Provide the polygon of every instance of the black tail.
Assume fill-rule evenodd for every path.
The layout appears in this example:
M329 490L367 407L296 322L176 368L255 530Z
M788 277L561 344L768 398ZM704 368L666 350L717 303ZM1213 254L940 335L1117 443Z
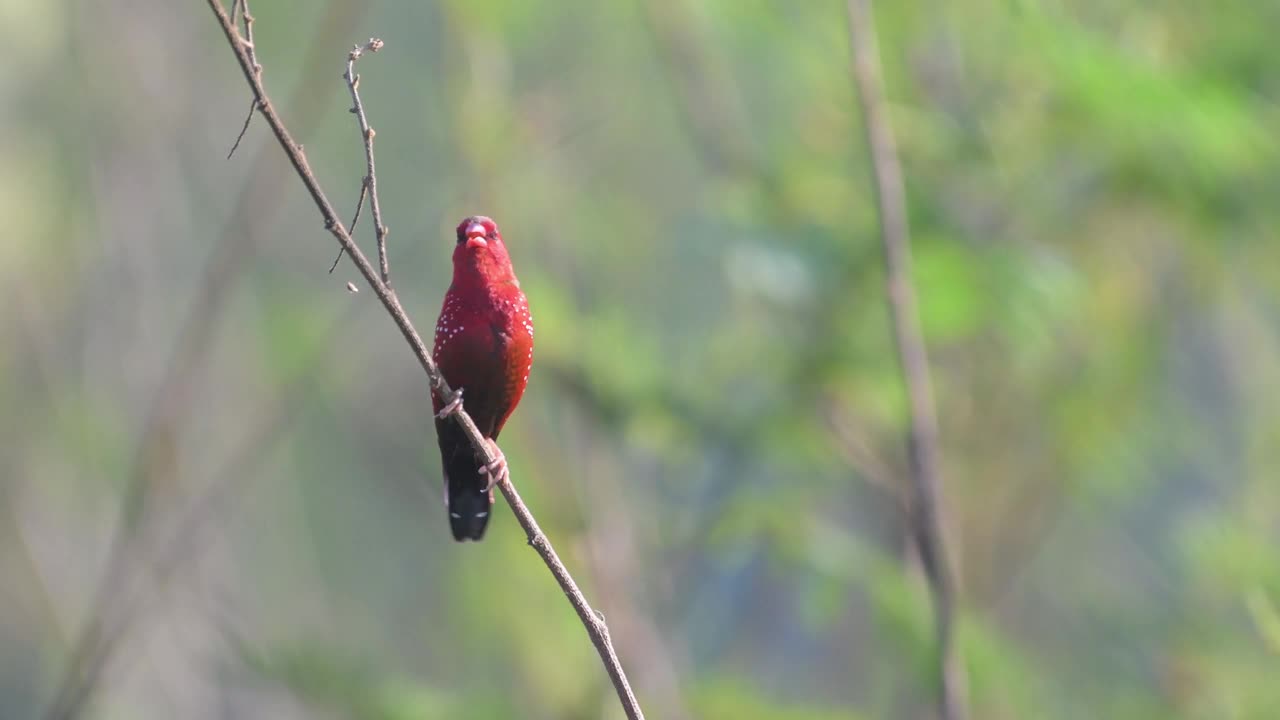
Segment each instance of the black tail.
M453 418L436 421L446 491L445 496L451 529L456 541L480 540L486 530L493 504L493 492L485 490L489 477L480 473L480 465L465 434Z
M468 456L464 459L470 466L464 467L446 467L449 521L453 535L456 541L472 540L479 541L485 533L493 505L492 493L484 489L488 481L487 476L479 474L473 457Z

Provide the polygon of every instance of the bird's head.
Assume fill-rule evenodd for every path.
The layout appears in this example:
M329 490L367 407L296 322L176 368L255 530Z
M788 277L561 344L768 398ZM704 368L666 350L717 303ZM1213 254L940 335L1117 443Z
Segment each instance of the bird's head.
M456 228L456 245L453 255L455 282L488 284L506 282L517 284L510 259L496 224L491 218L484 216L471 216L464 219Z

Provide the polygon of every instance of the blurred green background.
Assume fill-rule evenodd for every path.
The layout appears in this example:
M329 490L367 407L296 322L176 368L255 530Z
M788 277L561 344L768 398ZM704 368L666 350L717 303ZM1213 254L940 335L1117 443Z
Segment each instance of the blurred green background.
M609 625L649 718L926 718L933 708L930 606L902 524L905 408L888 325L870 171L848 70L848 31L843 3L744 0L600 2L255 0L257 47L268 87L335 203L350 217L364 165L341 74L347 48L376 34L387 49L361 61L362 94L375 129L394 285L419 328L429 333L450 278L451 227L470 212L498 219L533 307L539 340L529 391L502 438L516 484ZM483 544L455 545L448 536L425 376L370 291L348 294L349 263L326 275L336 247L260 118L232 160L225 159L251 97L209 9L200 1L1 2L0 124L0 496L0 718L38 718L62 680L78 638L96 617L109 644L86 718L617 718L621 713L581 625L503 504ZM1279 2L883 2L876 8L888 98L906 175L918 289L940 412L946 509L963 601L959 637L974 718L1276 718L1280 712L1280 102Z

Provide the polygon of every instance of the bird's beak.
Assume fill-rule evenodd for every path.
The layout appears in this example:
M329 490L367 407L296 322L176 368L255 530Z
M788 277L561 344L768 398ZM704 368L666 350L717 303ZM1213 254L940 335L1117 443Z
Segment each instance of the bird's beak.
M483 225L476 223L469 226L466 231L466 246L469 248L483 248L487 246L486 231Z

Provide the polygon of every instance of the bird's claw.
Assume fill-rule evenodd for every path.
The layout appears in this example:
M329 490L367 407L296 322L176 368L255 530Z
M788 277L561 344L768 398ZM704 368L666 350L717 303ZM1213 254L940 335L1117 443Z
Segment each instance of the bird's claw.
M439 412L435 414L435 417L442 420L456 413L462 404L463 390L460 388L454 391L451 398Z
M487 444L496 457L494 461L480 468L480 472L489 478L485 491L490 493L494 487L509 480L509 470L505 456L494 440L486 439Z

